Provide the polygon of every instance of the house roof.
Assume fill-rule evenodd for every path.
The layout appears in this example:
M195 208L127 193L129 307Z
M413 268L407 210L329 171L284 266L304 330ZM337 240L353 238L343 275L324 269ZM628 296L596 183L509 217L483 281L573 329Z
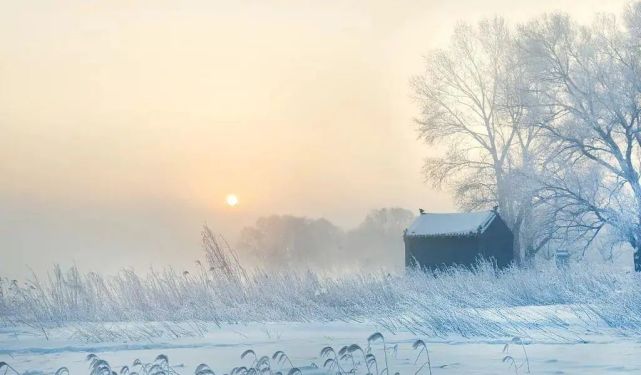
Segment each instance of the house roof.
M495 211L484 211L480 212L460 213L423 213L416 218L406 231L406 236L423 236L428 237L451 236L468 236L483 232L489 225L497 215Z

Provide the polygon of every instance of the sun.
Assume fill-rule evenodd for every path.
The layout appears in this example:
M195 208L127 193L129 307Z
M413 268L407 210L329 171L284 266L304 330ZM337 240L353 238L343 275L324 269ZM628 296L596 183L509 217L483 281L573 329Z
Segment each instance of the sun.
M227 205L232 207L236 206L239 202L238 197L234 194L229 194L228 196L227 194L226 201Z

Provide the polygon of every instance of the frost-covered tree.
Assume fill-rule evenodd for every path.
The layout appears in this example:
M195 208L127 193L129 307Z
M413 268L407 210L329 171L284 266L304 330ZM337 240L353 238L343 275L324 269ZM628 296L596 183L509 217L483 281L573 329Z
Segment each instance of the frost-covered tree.
M513 231L515 238L514 248L516 261L521 261L523 254L532 255L548 240L547 236L534 235L538 229L526 223L533 220L536 207L534 203L535 187L525 180L536 173L534 160L540 147L540 129L528 125L538 121L539 109L531 104L537 90L530 90L526 67L517 50L517 43L505 21L500 18L482 21L475 27L464 24L457 27L447 49L432 51L427 57L425 74L414 79L413 84L421 112L418 120L420 137L428 144L443 143L447 145L445 156L430 158L425 162L424 170L427 180L437 187L449 186L453 188L459 206L465 210L487 208L497 205L502 216Z
M520 28L519 37L520 48L528 62L527 66L531 78L537 82L536 98L539 102L531 104L545 113L534 126L544 131L548 144L545 160L549 163L546 175L540 179L544 187L542 198L553 205L566 230L581 236L592 237L608 224L635 249L635 270L641 271L641 127L641 27L641 3L634 3L627 8L624 24L620 24L613 15L600 15L590 27L577 25L567 15L557 14L543 16Z

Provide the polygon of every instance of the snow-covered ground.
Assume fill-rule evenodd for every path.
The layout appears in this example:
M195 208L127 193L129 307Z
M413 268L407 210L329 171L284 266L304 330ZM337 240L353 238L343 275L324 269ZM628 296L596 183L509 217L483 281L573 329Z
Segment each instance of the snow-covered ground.
M603 329L597 333L588 329L563 306L522 308L518 313L522 316L538 316L537 309L553 310L570 325L561 330L555 322L548 331L538 326L531 336L526 332L518 341L511 337L486 339L481 337L469 338L450 336L441 338L423 337L402 329L392 332L377 324L368 322L256 323L216 326L208 325L202 335L170 339L166 336L153 339L120 339L94 343L85 335L78 335L79 326L48 330L48 340L30 328L5 328L0 331L0 360L9 363L19 372L31 374L52 373L62 366L68 367L71 374L89 374L87 354L94 353L111 364L116 371L123 365L131 365L137 358L144 362L151 362L160 354L167 355L172 366L179 374L192 374L200 363L207 363L216 374L229 373L233 367L252 364L249 355L241 360L241 354L248 349L253 349L258 357L282 350L289 356L294 365L302 369L304 373L323 373L318 369L314 369L312 363L322 367L326 358L321 358L320 351L324 346L332 346L337 351L345 345L357 344L366 349L370 334L378 331L384 335L388 348L390 373L413 374L425 361L424 354L415 365L418 352L412 345L416 339L423 339L428 345L433 374L515 374L515 369L503 358L509 354L520 367L516 370L520 374L528 373L528 366L532 374L574 374L641 373L641 337L626 335L624 331ZM158 323L110 324L108 330L151 331L162 325ZM373 343L371 347L382 369L384 358L381 341ZM427 366L420 373L429 373ZM504 351L506 342L510 346Z
M408 269L403 275L375 274L326 279L309 272L246 275L242 272L220 275L215 267L191 273L164 272L141 275L126 271L114 276L81 273L75 268L65 273L57 269L53 277L26 282L0 281L0 375L6 375L1 362L9 363L20 374L52 373L65 365L72 375L91 374L86 356L93 352L119 372L122 366L131 366L136 359L149 364L160 354L167 355L176 374L191 375L202 362L210 366L218 375L229 373L235 367L252 365L252 354L241 358L244 351L254 349L258 358L283 351L303 373L321 373L328 356L321 356L321 350L328 345L337 351L354 343L365 349L370 345L381 375L385 360L382 341L368 342L368 338L377 331L385 335L390 373L415 374L427 360L423 353L415 364L418 351L412 346L418 339L424 340L429 350L433 374L515 374L572 374L641 373L641 274L623 272L612 265L592 266L582 264L560 269L553 267L495 269L485 263L472 270L461 268L433 274ZM360 373L366 374L364 354L354 350L351 358L342 358L343 374L356 364ZM159 374L136 371L139 375L176 375L172 372ZM429 367L422 367L421 374L429 374ZM283 365L272 360L272 369Z

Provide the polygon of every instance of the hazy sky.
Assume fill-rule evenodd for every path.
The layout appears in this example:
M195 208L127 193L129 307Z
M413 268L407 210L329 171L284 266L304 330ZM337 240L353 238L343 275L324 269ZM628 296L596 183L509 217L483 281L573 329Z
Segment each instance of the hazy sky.
M392 206L439 211L455 209L446 193L434 191L424 184L419 169L429 150L417 140L412 118L417 112L408 84L410 75L421 73L423 54L446 42L457 20L476 22L480 17L500 14L515 22L545 11L564 10L587 22L595 11L621 12L623 1L570 0L412 1L294 1L34 1L0 0L0 275L20 275L30 266L38 269L55 262L111 271L125 264L143 268L153 264L187 265L199 256L199 228L204 222L233 239L242 225L250 224L259 216L274 213L324 217L344 227L356 225L370 208ZM227 193L237 193L241 204L231 209L224 204Z

